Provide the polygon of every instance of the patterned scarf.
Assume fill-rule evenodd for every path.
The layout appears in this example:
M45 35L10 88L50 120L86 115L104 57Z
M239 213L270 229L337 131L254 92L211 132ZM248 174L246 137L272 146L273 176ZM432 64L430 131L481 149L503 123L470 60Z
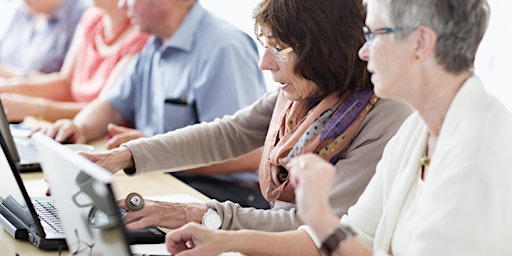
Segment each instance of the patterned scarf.
M280 200L291 203L295 203L294 189L289 183L288 172L283 165L287 163L295 156L311 152L316 153L326 160L334 164L343 157L355 134L367 114L379 99L374 95L371 89L362 89L351 94L340 97L338 92L334 92L319 102L315 102L311 99L306 99L302 101L287 101L280 91L269 127L260 164L259 177L262 192L266 199L270 201Z

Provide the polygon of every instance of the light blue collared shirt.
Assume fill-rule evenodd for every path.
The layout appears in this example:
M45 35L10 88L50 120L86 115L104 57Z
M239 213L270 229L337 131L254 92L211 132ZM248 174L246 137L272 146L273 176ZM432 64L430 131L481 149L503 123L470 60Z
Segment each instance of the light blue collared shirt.
M220 118L252 103L265 93L266 89L262 73L258 67L258 50L252 38L231 24L220 19L204 9L200 4L196 3L174 35L164 45L159 37L152 36L142 51L131 63L117 84L111 89L106 97L109 102L124 118L127 122L148 136L174 130L188 125ZM248 175L222 175L224 180L257 181L257 175L252 173Z

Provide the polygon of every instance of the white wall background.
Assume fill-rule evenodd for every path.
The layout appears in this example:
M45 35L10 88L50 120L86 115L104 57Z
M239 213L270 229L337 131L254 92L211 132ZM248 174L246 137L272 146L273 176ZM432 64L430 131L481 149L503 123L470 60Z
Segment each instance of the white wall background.
M512 110L512 82L509 74L512 74L512 68L510 65L512 58L512 32L511 28L512 24L512 1L508 0L488 0L491 6L491 17L489 27L478 52L475 67L475 72L483 81L488 91L496 96L508 107ZM252 12L254 8L261 0L200 0L203 6L232 23L253 36L253 27ZM12 15L11 6L19 0L0 0L0 38ZM268 72L265 72L267 88L274 88L275 86Z
M491 16L488 29L478 51L475 66L475 73L480 76L486 86L487 90L498 97L508 108L512 110L512 78L511 80L512 68L510 64L512 57L512 31L510 26L512 25L512 1L508 0L488 0L491 6Z
M498 97L508 108L512 110L512 79L510 74L512 74L512 66L510 63L512 59L512 0L488 0L491 6L491 17L489 27L478 52L475 67L475 72L483 81L488 91ZM252 26L252 10L260 0L200 0L205 7L236 25L251 35L253 35ZM268 89L274 87L272 80L266 72L267 84Z

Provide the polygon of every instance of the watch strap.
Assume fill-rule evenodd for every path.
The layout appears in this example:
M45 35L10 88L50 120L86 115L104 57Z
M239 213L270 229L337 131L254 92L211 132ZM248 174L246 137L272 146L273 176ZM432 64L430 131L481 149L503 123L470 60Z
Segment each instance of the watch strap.
M355 236L355 232L349 227L343 226L344 225L339 225L322 243L321 247L321 251L323 255L327 255L327 256L331 255L334 250L345 240L349 237L354 236Z

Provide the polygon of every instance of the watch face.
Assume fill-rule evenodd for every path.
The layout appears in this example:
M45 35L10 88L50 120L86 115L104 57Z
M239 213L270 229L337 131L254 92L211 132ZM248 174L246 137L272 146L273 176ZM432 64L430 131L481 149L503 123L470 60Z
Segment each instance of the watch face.
M220 217L216 211L211 209L207 211L203 217L202 222L203 225L211 229L218 229L221 227L222 221Z

